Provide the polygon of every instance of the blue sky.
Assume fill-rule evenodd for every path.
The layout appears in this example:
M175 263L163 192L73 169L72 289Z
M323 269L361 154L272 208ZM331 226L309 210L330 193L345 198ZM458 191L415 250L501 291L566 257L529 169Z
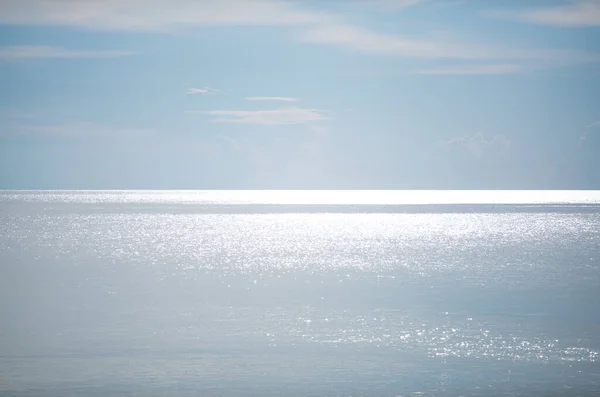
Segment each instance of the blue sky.
M150 0L0 0L0 188L85 189L596 189L600 189L600 0L477 1L473 0Z

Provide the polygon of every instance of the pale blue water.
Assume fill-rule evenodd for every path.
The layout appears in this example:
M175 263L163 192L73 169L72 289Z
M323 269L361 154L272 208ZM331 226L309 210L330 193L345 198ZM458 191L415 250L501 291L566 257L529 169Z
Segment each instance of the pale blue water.
M600 192L0 192L0 396L385 396L600 395Z

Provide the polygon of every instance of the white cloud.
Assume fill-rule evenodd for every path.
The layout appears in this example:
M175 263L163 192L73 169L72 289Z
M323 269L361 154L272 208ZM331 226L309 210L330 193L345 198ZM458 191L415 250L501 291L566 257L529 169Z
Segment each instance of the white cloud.
M500 150L505 150L509 148L511 143L510 140L501 134L496 135L488 140L482 133L478 133L472 136L466 136L453 138L447 141L441 142L443 148L449 151L458 148L466 149L471 154L477 157L481 157L488 151L493 149Z
M299 25L324 22L330 18L325 14L303 11L287 2L272 0L135 0L0 0L0 23L26 25L53 25L68 26L89 29L151 31L194 26L239 25Z
M217 93L222 92L219 90L206 87L204 88L189 88L186 92L186 94L190 95L199 94L206 94Z
M416 72L419 74L442 75L482 75L505 74L519 73L525 71L526 69L523 65L511 64L467 64L465 65L456 65L423 70Z
M308 109L296 107L269 110L216 110L201 112L215 117L212 122L225 123L253 124L268 125L302 124L326 119L322 111L315 109Z
M534 24L545 25L560 27L575 27L600 26L600 0L571 0L567 4L553 7L534 8L517 12L505 11L489 12L485 14L489 16L515 20Z
M109 58L133 55L133 53L128 51L109 51L87 50L70 50L58 47L44 46L9 46L11 47L0 48L0 59L7 60L32 59L39 58Z
M296 98L290 97L262 97L257 96L253 97L248 97L244 98L247 100L254 101L273 101L292 102L296 102L300 99Z

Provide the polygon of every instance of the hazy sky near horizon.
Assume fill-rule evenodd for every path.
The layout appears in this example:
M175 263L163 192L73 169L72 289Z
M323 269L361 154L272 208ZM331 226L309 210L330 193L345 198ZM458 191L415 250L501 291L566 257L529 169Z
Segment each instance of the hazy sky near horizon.
M289 189L600 189L600 0L288 0L0 0L0 188L83 189Z

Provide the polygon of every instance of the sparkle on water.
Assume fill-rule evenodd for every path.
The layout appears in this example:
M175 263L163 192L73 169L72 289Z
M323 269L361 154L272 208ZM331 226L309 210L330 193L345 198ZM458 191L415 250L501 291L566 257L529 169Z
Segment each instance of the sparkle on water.
M105 385L103 395L123 395L132 390L177 390L177 395L220 391L225 395L288 390L290 396L312 390L318 395L333 394L353 395L370 392L484 395L509 391L567 388L599 392L600 312L597 293L600 280L600 192L513 192L295 191L63 192L0 192L0 277L2 281L0 292L0 392L17 395L41 388L68 394L97 383ZM333 212L279 213L270 206L269 213L227 213L228 206L237 204L370 205L484 204L539 205L542 211L437 212L432 210L403 213L392 208L384 213L337 213ZM558 210L566 206L586 206L586 211ZM156 208L148 214L140 204Z
M0 201L15 199L21 201L29 200L39 202L77 202L100 203L106 202L125 203L186 203L209 204L294 204L333 205L381 205L440 204L600 204L600 191L505 191L467 190L459 191L437 190L415 190L405 191L387 190L383 191L365 190L310 191L292 190L267 190L222 191L214 190L153 191L70 191L50 190L48 191L6 191L0 195Z

